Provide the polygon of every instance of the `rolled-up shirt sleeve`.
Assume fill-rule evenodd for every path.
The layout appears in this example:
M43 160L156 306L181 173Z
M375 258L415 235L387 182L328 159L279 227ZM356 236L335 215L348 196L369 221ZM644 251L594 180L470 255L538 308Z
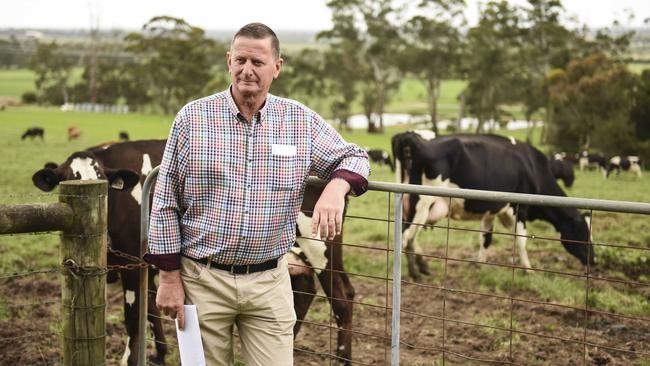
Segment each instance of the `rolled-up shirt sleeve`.
M343 179L349 183L351 187L351 194L357 196L361 195L367 190L370 167L366 151L354 144L346 142L334 128L320 117L318 114L314 113L311 125L312 131L312 168L321 179Z
M183 192L185 184L185 175L188 159L189 150L187 125L183 115L183 109L176 116L167 141L154 192L148 236L148 252L144 257L145 261L163 270L171 271L180 268L181 242L181 229L180 222L183 211Z

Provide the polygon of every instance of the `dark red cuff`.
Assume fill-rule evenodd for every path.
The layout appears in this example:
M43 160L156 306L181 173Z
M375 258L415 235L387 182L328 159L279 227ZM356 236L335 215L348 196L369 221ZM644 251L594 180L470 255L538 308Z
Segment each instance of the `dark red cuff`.
M180 269L180 260L181 256L180 253L166 254L156 254L146 253L143 257L144 261L155 266L159 269L165 271L172 271Z
M359 196L366 192L368 187L368 182L366 178L354 172L344 169L340 169L332 173L330 180L337 178L342 179L349 183L351 188L351 193L355 196Z

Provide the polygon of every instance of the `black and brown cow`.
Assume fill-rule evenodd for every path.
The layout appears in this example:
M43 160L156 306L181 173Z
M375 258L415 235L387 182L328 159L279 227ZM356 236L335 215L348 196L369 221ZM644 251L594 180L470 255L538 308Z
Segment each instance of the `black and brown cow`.
M121 252L139 258L140 228L140 208L143 182L146 176L155 166L160 164L166 140L147 140L134 142L101 144L83 151L74 152L63 164L48 163L45 168L35 173L32 178L34 184L43 191L52 191L61 181L70 180L107 179L113 189L109 189L108 198L108 227L110 243L108 257L108 265L126 265L134 262L116 254ZM139 271L124 269L119 272L124 296L124 312L125 326L128 334L127 347L121 364L135 365L137 360L138 341ZM150 314L148 318L151 323L156 343L157 354L152 361L162 365L167 350L159 312L155 305L155 295L150 293L148 302ZM157 272L153 269L149 274L149 287L155 291L156 287L153 278ZM113 273L109 273L109 280L118 278Z
M410 162L404 162L404 166L409 166L409 183L414 184L494 191L561 196L566 196L557 183L551 171L549 160L544 154L529 144L498 135L470 135L461 134L434 138L430 142L414 136L400 136L397 151L408 149ZM526 268L531 268L526 249L526 221L546 220L560 233L561 241L566 250L580 260L583 265L594 264L594 255L591 243L588 219L572 208L519 205L468 199L410 195L407 214L403 226L403 244L407 252L409 273L414 279L418 279L420 273L428 273L428 267L420 254L421 250L416 242L417 234L423 226L447 217L466 220L475 219L481 220L481 229L478 261L486 261L486 251L491 242L494 218L498 218L504 226L515 229L521 265Z
M294 246L288 255L292 285L294 293L294 305L298 321L294 328L294 337L296 337L316 292L314 277L318 278L320 285L330 301L338 328L336 353L343 364L349 365L352 355L352 336L351 332L353 311L353 302L355 291L343 267L342 248L342 234L336 235L332 241L321 241L319 234L315 240L310 238L311 228L311 218L314 207L322 192L322 187L307 185L297 221L296 234L297 238Z
M139 257L140 229L140 208L143 182L147 174L161 162L166 140L150 140L119 143L106 143L72 154L61 166L51 163L33 175L33 183L44 191L51 191L60 181L74 179L108 179L111 185L117 187L122 186L122 190L110 189L108 200L108 229L112 248ZM343 268L341 236L337 235L332 241L311 240L307 238L311 230L311 213L323 188L308 185L305 191L305 195L297 223L297 247L289 254L291 279L294 292L295 308L298 320L294 330L296 336L316 292L314 278L318 278L322 288L331 301L337 324L339 328L337 354L342 359L351 360L351 337L353 288ZM131 366L137 364L138 337L139 271L125 269L120 272L124 295L125 324L129 338L123 362ZM152 361L162 364L167 351L159 313L155 305L155 284L152 277L157 273L153 269L150 273L149 320L154 331L157 353ZM129 264L125 259L109 251L108 264Z

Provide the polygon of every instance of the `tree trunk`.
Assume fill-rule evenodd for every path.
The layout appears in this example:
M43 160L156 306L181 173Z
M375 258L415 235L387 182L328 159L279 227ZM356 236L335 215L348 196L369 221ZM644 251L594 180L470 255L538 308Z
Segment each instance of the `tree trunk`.
M432 131L437 135L439 134L438 130L437 121L437 103L439 87L439 81L430 79L428 83L428 88L430 108L430 116L432 127Z

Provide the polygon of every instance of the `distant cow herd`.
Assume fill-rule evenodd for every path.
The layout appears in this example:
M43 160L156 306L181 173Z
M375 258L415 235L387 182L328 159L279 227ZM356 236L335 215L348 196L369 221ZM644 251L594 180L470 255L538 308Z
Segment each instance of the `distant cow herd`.
M44 140L44 136L45 132L43 127L31 127L25 130L21 136L21 140L29 139L33 140L38 137L42 142ZM81 137L82 131L77 127L72 125L67 128L67 140L70 141L78 139ZM118 134L118 142L125 142L131 140L127 131L120 131Z
M436 187L450 187L559 196L567 196L556 180L561 180L565 187L571 187L575 179L574 167L584 170L594 167L603 171L606 177L615 171L629 170L641 177L641 160L635 156L616 157L606 160L600 155L584 153L570 157L561 153L548 157L530 144L503 136L461 134L438 137L431 132L415 130L392 136L390 153L380 149L366 149L372 162L387 166L395 173L397 182ZM515 233L520 265L527 269L532 268L526 249L526 226L529 221L542 220L550 223L559 234L561 245L585 266L595 264L595 256L591 242L590 217L574 209L533 206L417 195L405 195L403 211L402 237L410 276L417 281L430 272L416 239L422 228L444 218L480 221L478 261L486 261L488 248L492 241L493 221L497 219ZM72 154L62 164L48 163L32 176L33 185L44 191L51 191L64 179L107 179L111 186L108 198L108 264L127 264L119 252L139 256L139 235L142 183L151 170L160 163L166 140L130 141L127 131L119 131L118 142L106 142ZM352 307L355 291L343 267L341 234L330 241L315 240L299 235L310 231L310 213L323 188L308 186L296 227L298 235L294 248L288 255L297 319L304 319L316 293L316 279L331 302L338 329L337 354L347 365L352 358ZM120 279L124 297L124 319L128 337L122 364L136 365L139 339L137 333L139 293L139 272L127 269L109 273L109 281ZM155 293L150 293L148 318L155 338L156 353L151 361L163 365L167 349L159 312L155 306ZM34 127L23 132L22 139L44 138L44 128ZM81 130L71 125L68 131L68 141L81 137ZM155 269L150 271L149 286L155 292ZM301 324L300 320L293 331L297 335Z

